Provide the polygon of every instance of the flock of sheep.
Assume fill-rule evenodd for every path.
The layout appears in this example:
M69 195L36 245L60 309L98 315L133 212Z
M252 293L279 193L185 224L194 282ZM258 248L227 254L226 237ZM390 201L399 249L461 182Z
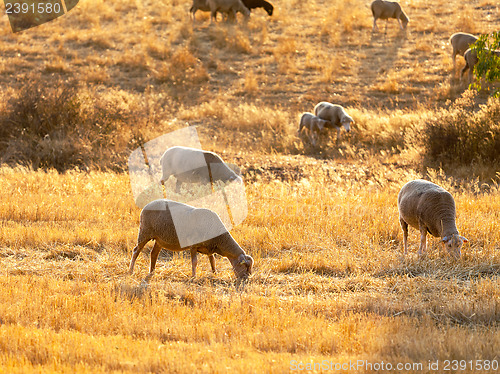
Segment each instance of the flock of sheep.
M131 275L138 256L149 241L155 241L151 254L149 274L144 278L147 283L153 276L158 256L163 248L173 251L191 250L192 276L196 275L197 253L207 254L214 274L216 270L214 253L228 258L238 279L246 280L251 274L254 262L253 258L245 253L226 228L217 213L209 209L194 207L186 204L165 199L159 199L148 203L143 209L140 216L140 227L136 246L133 250L129 271ZM452 195L441 187L431 182L423 180L413 180L404 185L399 192L397 199L400 223L403 231L403 243L405 256L407 252L408 225L420 230L421 240L418 254L423 255L426 250L426 239L427 233L440 238L448 253L455 258L460 258L462 244L468 240L459 234L455 223L456 217L455 203ZM193 148L176 146L166 150L160 160L162 171L161 185L171 177L176 178L176 190L183 183L196 184L216 181L229 182L240 178L224 162L216 153ZM328 103L319 103L317 113L321 113L321 109L331 109L336 119L338 110L341 119L344 112L342 108ZM209 165L220 165L211 169L220 171L211 174Z
M197 208L175 201L161 199L150 202L143 208L140 218L140 227L137 244L133 251L129 271L131 275L138 256L147 242L154 239L155 243L151 253L150 270L146 282L152 277L158 256L162 248L174 251L190 250L192 263L192 277L196 275L197 253L208 255L213 273L216 271L214 253L228 258L238 279L247 279L251 274L254 261L239 245L225 227L218 215L213 210ZM426 241L427 233L439 238L450 255L455 258L460 258L462 244L468 240L459 234L455 223L456 215L455 203L451 194L441 187L431 182L419 179L408 182L401 189L397 198L400 224L403 231L403 241L404 253L407 253L408 225L420 231L421 239L418 254L423 255L426 250ZM232 171L216 153L185 147L170 147L160 159L162 170L161 185L171 177L176 179L177 193L183 183L196 184L210 183L213 179L228 182L242 179ZM306 112L301 115L298 133L304 144L317 145L320 135L329 129L336 129L338 143L341 127L349 132L354 121L346 112L342 106L326 102L319 102L314 109L314 113ZM264 0L194 0L190 11L194 20L195 14L198 10L211 12L211 23L216 17L218 12L234 18L239 11L248 18L251 9L263 7L271 17L273 13L273 5ZM457 54L464 56L466 64L462 71L461 76L469 69L469 80L471 80L473 67L477 62L477 57L470 47L478 38L473 35L459 32L452 35L450 41L454 66ZM374 0L370 7L374 18L373 31L379 30L375 21L393 18L398 20L401 29L405 30L410 20L397 2ZM219 165L217 174L206 175L207 165ZM180 230L187 239L180 239ZM493 51L499 55L500 51Z

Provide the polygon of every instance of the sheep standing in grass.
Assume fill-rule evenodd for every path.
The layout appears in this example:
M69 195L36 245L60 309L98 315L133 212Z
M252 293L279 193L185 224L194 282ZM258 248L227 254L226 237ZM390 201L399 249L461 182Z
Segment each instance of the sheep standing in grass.
M195 22L195 13L199 10L206 12L210 12L211 10L208 4L207 0L193 0L193 3L191 9L190 7L190 12L192 16L193 21L193 25ZM226 16L227 18L227 13Z
M377 19L381 19L386 20L386 27L385 32L387 32L387 26L389 18L394 18L398 20L401 30L406 29L409 19L402 9L399 3L390 1L378 0L374 0L371 5L371 10L374 18L373 27L373 31L379 30L376 24Z
M450 37L449 41L451 45L453 50L452 55L454 70L456 69L456 54L463 56L467 50L471 45L477 41L478 37L468 33L459 32L454 34Z
M272 4L264 0L242 0L243 4L251 11L253 9L258 8L262 8L267 12L269 16L272 16L274 8Z
M162 177L160 183L163 184L173 175L176 179L176 192L179 193L182 183L193 183L210 184L217 181L227 182L230 181L242 181L242 179L215 153L194 148L179 146L175 146L170 148L161 156L160 161L162 172Z
M472 83L474 66L477 64L478 61L477 52L469 48L464 54L465 63L466 63L464 67L461 72L461 78L463 78L464 73L468 71L468 78L469 84ZM497 56L500 57L500 50L492 50L491 52Z
M307 145L306 138L310 144L315 147L318 141L319 136L322 130L327 126L331 126L331 122L320 118L311 113L307 112L302 114L300 120L298 133L303 142L305 147Z
M211 23L216 17L216 13L219 12L228 13L226 14L236 16L236 12L241 12L247 19L250 15L250 11L245 6L241 0L206 0L210 8L211 14Z
M428 233L436 237L440 237L442 242L449 254L456 258L460 258L463 243L469 241L464 237L459 235L456 225L456 212L454 199L450 193L441 187L431 182L423 180L414 180L405 184L401 189L398 195L398 201L399 217L404 236L403 239L405 256L407 252L408 224L409 225L420 230L421 238L420 247L418 252L419 256L426 252L426 237Z
M252 257L247 255L227 230L217 214L209 209L202 209L169 200L160 199L147 204L143 209L140 216L140 227L137 244L133 251L129 269L129 274L133 273L134 266L138 256L148 241L156 240L151 253L150 268L146 281L150 280L153 275L158 256L162 248L174 251L190 250L192 262L192 276L196 276L197 253L206 254L209 258L213 272L215 272L215 265L214 254L216 253L229 259L238 278L245 279L252 273L253 261Z
M339 142L340 136L340 128L343 127L349 133L351 124L354 124L354 120L347 114L342 106L336 104L332 104L327 102L320 102L315 106L314 110L314 114L318 117L329 122L325 124L324 128L335 128L337 131L337 137L336 141Z

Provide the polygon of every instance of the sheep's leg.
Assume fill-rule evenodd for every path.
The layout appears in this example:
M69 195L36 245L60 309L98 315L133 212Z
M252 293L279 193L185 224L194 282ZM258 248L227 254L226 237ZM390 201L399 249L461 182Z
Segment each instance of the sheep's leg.
M208 255L208 256L212 270L213 273L216 273L215 260L214 255L212 254L210 255Z
M133 273L133 269L138 256L144 247L145 245L149 240L148 241L144 241L140 243L134 248L128 272L131 274Z
M197 255L198 253L196 248L191 248L190 252L191 252L192 271L192 277L194 278L196 275L197 257Z
M457 52L454 48L452 55L453 63L453 71L455 74L456 68L456 58Z
M407 252L407 248L408 230L408 225L401 217L400 219L400 224L402 228L403 232L403 241L404 253L406 256Z
M376 21L378 19L374 18L372 32L378 31L378 26L377 28Z
M156 240L155 243L151 253L150 268L150 273L148 274L148 278L149 280L152 276L154 272L158 256L162 248L158 243Z
M336 144L338 144L340 140L340 135L341 131L340 127L337 127L337 133Z
M426 251L426 244L427 228L421 225L420 228L421 239L420 246L418 253L419 256L422 256Z

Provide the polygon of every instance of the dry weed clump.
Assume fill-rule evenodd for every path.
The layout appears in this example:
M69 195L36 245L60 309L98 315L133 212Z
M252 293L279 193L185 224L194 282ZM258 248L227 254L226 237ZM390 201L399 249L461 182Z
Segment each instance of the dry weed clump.
M428 122L424 128L422 134L423 144L425 149L424 162L429 165L437 165L441 164L450 166L471 165L477 164L500 165L500 113L500 100L496 98L490 98L487 104L481 106L478 111L475 107L473 93L468 91L447 110L442 110L434 120Z
M2 152L2 163L29 165L34 168L54 168L61 171L77 167L86 170L90 168L121 169L125 166L130 148L135 146L134 139L137 133L149 129L146 125L154 116L153 109L149 110L144 102L133 95L122 91L110 91L102 92L84 87L70 81L60 81L54 86L48 85L42 78L33 80L6 101L0 119L0 148ZM135 124L140 129L134 129L130 124Z

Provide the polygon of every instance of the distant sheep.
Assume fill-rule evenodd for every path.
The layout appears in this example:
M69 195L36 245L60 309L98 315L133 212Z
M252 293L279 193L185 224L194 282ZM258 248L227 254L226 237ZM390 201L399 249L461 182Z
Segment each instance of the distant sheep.
M373 25L373 31L379 30L376 24L377 19L387 20L386 23L386 27L385 31L387 32L387 26L389 18L393 18L397 19L401 29L402 30L406 29L409 19L402 9L399 3L390 1L378 0L374 0L371 5L372 14L374 18Z
M477 53L471 49L469 48L464 54L465 63L466 63L463 69L462 69L460 77L463 78L463 76L468 69L468 79L469 83L471 83L473 79L473 74L474 66L477 64L478 60ZM491 52L497 56L500 57L500 50L492 50Z
M456 68L456 54L463 56L465 52L469 49L471 45L477 41L478 37L468 33L459 32L454 34L450 37L449 41L453 49L452 54L454 69Z
M236 12L241 12L247 19L250 15L250 10L247 8L245 6L241 0L207 0L208 6L210 7L211 15L211 23L216 17L216 13L219 12L226 13L229 15L236 16Z
M129 274L133 273L134 266L138 256L146 244L151 240L155 241L151 254L150 271L145 280L149 281L153 275L158 256L162 248L174 251L190 250L192 263L192 277L196 276L197 257L198 253L206 254L209 258L212 269L215 273L215 265L214 254L216 253L228 259L232 265L235 275L240 279L247 279L251 273L254 261L251 256L247 255L227 230L217 214L209 209L202 209L169 200L160 199L149 203L143 209L140 216L140 227L136 247L134 248L129 268Z
M324 128L335 128L337 131L337 143L340 138L340 128L343 126L347 133L348 131L349 133L351 124L354 124L354 120L347 114L342 106L336 104L332 104L327 102L319 102L314 109L314 113L317 117L330 122L325 124Z
M253 9L258 8L262 8L267 12L269 16L272 16L274 8L272 4L264 0L242 0L243 4L251 11Z
M241 178L215 153L194 148L179 146L175 146L170 148L161 156L160 161L162 172L160 183L163 184L173 175L176 179L176 192L179 192L182 183L193 183L210 184L217 181L227 182L230 181L241 181Z
M314 147L316 146L320 134L323 129L328 126L331 127L331 122L320 118L311 113L307 112L302 114L300 120L298 133L304 144L304 147L308 145L305 140L307 138L309 143Z
M456 212L454 199L450 193L441 187L431 182L419 179L408 182L401 189L398 195L398 201L399 217L404 236L403 239L405 256L407 251L408 225L420 230L421 238L420 247L418 252L419 256L426 252L426 237L428 233L436 237L440 237L442 242L449 254L456 258L460 257L462 244L468 241L465 237L460 236L455 223L456 217Z
M193 3L191 9L190 7L190 12L192 16L193 21L193 25L195 22L195 15L198 10L200 10L206 12L210 12L211 10L208 4L207 0L193 0Z

